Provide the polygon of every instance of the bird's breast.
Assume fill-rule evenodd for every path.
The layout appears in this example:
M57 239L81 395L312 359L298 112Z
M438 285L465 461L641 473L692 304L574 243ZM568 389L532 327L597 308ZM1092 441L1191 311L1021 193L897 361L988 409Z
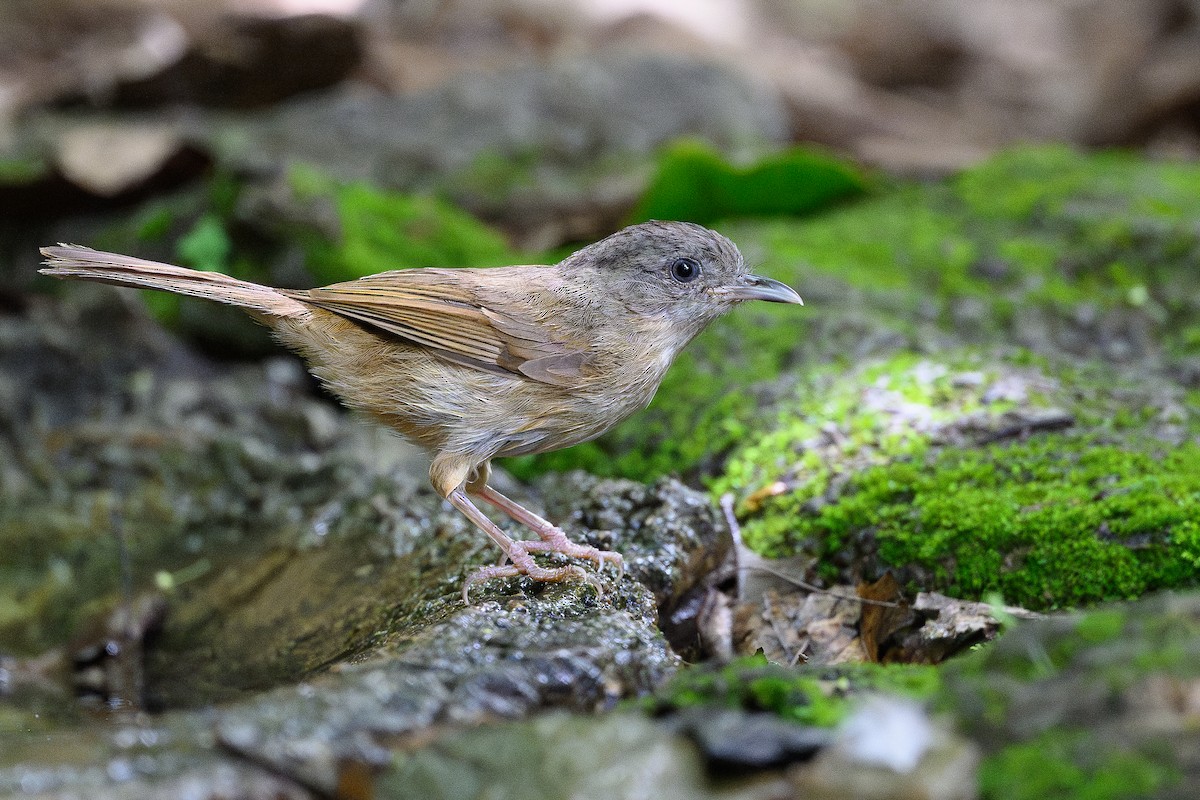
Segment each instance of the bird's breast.
M592 344L589 374L570 388L525 385L522 390L538 393L540 401L532 406L533 413L522 423L510 417L514 425L497 456L532 454L570 446L595 439L649 404L672 361L674 353L661 347L653 347L640 337L626 336L618 345L599 338Z

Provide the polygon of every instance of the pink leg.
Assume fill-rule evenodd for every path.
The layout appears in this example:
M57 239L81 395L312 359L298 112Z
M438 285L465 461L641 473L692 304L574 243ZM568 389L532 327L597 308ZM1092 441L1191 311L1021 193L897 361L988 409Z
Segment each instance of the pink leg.
M556 582L577 578L595 584L595 579L586 575L582 569L575 565L557 568L544 568L537 564L529 553L528 543L512 540L475 506L461 489L456 489L446 494L446 499L495 542L512 563L508 565L485 567L477 571L464 582L462 593L464 603L469 604L469 590L474 585L494 578L526 575L535 581Z
M611 562L617 567L618 579L624 574L624 562L621 554L571 542L560 529L484 483L468 485L468 490L536 533L541 542L520 542L526 552L556 552L570 557L595 560L598 569L603 569L605 563Z

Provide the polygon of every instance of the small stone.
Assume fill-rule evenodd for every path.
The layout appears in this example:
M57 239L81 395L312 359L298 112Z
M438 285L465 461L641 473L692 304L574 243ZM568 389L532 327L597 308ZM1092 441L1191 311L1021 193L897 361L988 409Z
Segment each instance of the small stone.
M789 774L798 796L811 800L940 800L970 800L978 795L976 772L981 757L977 746L933 724L920 706L907 699L880 697L859 709L843 725L834 744L820 752L810 764L794 767Z
M808 759L833 740L833 733L826 729L800 725L782 719L772 714L697 708L683 711L675 723L698 744L711 768L735 771L775 767Z

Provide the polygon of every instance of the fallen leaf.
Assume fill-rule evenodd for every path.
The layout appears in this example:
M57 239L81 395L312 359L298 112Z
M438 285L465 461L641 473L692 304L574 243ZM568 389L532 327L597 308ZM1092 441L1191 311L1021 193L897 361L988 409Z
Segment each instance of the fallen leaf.
M871 601L863 604L859 628L863 648L870 661L885 662L885 644L896 632L913 622L913 613L903 598L900 586L889 572L872 584L862 583L857 588L858 597Z

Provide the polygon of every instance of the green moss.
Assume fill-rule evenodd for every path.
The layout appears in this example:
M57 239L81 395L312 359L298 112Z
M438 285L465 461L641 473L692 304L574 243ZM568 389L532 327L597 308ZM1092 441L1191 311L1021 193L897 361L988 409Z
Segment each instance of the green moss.
M456 196L475 196L491 203L501 203L507 201L516 192L533 188L537 185L536 176L540 155L537 151L529 151L516 154L506 154L494 151L479 152L465 169L457 170L442 183Z
M270 282L270 275L259 251L250 251L246 246L246 233L236 218L235 210L244 187L243 179L219 170L202 183L168 197L151 201L120 222L106 228L90 244L100 249L129 253L152 259L182 264L197 269L223 272L249 280ZM227 355L260 355L274 350L266 332L239 310L161 292L147 291L141 293L147 308L166 326L201 344L204 348Z
M139 240L144 242L159 241L167 237L175 224L175 213L171 208L156 204L151 204L137 213L132 223L135 237Z
M1049 435L1032 441L973 449L951 448L930 456L870 468L853 476L843 497L813 513L800 513L782 532L777 524L768 530L810 545L836 575L833 556L868 539L882 565L901 569L917 567L941 589L954 596L979 597L996 590L1012 603L1035 608L1068 606L1108 599L1131 598L1158 588L1197 585L1200 561L1200 444L1140 451L1059 435ZM759 532L750 525L745 534L754 542Z
M1177 783L1181 777L1180 768L1161 752L1130 752L1098 741L1094 733L1077 730L1056 730L1045 732L1033 740L1010 745L984 761L979 772L981 795L986 800L1043 800L1047 798L1071 798L1075 800L1125 800L1158 796L1158 792Z
M961 221L946 212L945 189L937 186L899 185L884 193L840 206L807 220L735 221L728 226L729 235L769 268L774 267L798 277L811 272L827 273L850 285L879 292L910 291L922 285L947 280L962 289L982 289L985 284L965 274L977 255L976 248L961 228Z
M684 140L671 145L660 157L657 172L631 215L631 223L650 219L683 220L706 224L726 218L781 215L794 216L809 214L834 202L860 194L866 190L866 181L857 169L843 161L811 149L795 148L772 155L746 167L733 166L708 144L695 140Z
M333 283L391 269L427 266L488 266L522 261L498 232L451 205L437 199L377 189L361 182L342 183L305 166L296 166L287 177L291 200L272 209L277 216L267 222L247 218L242 198L248 186L240 177L219 171L198 189L142 207L128 222L112 227L100 237L100 245L109 249L145 251L145 244L171 244L169 257L193 268L223 272L250 280L271 281L273 261L281 251L298 242L305 254L304 264L314 284Z
M242 177L219 171L204 184L170 198L149 203L124 222L105 231L94 244L100 248L143 255L272 285L315 285L333 283L391 269L424 266L489 266L528 260L513 252L499 233L447 203L432 198L375 189L363 183L339 183L308 167L295 167L288 177L286 201L274 197L266 215L261 212L262 204ZM222 355L261 355L274 349L266 332L238 310L157 292L145 292L146 304L163 323Z
M955 714L960 728L989 752L980 773L984 798L1191 796L1165 790L1178 780L1180 767L1190 764L1191 746L1187 718L1145 702L1164 686L1191 686L1200 674L1200 621L1198 595L1164 593L1134 602L1014 623L999 640L942 666L942 685L934 705Z
M833 367L815 372L793 392L794 402L783 402L783 413L773 429L746 443L726 465L725 473L712 485L715 493L730 491L743 494L785 477L792 486L790 510L823 494L833 479L850 471L921 454L927 449L931 438L956 421L973 414L982 422L1010 410L1012 404L1002 399L984 400L988 390L1000 377L995 368L984 369L982 356L966 353L954 359L934 361L911 353L901 353L889 359L868 362L845 374ZM776 543L761 539L754 544L770 553ZM834 439L827 447L820 444L824 436Z
M51 170L45 159L39 156L0 158L0 184L19 185L31 183L46 177Z
M324 231L302 226L292 230L306 252L306 265L319 285L357 278L390 269L433 266L495 266L524 261L507 246L501 235L466 213L436 198L380 190L363 183L340 183L326 179L310 170L296 169L291 177L292 187L299 198L330 198L336 211L339 230L332 238Z
M1123 153L1082 154L1063 147L1012 150L943 184L898 186L880 195L840 207L812 220L735 224L730 231L745 248L762 251L766 264L798 263L866 292L873 304L911 314L934 310L943 324L976 341L1010 334L1030 313L1069 318L1080 304L1149 325L1170 347L1184 329L1179 322L1200 319L1200 284L1193 266L1200 253L1200 235L1189 221L1200 213L1200 167L1184 162L1157 162ZM985 302L988 314L954 326L955 303L965 297Z
M723 665L702 665L680 672L652 697L639 702L643 707L656 713L666 713L676 709L707 706L771 712L786 719L809 725L832 726L841 721L850 708L852 699L864 692L886 692L921 699L931 697L940 687L937 670L927 666L865 664L815 668L791 668L771 663L761 656L751 656Z
M1165 675L1188 684L1200 676L1200 620L1195 616L1193 600L1186 598L1177 606L1172 594L1161 594L1142 601L1142 608L1125 605L1052 616L1038 621L1017 621L998 641L944 665L944 692L939 701L944 707L957 709L962 719L987 739L1008 737L1029 731L1028 720L1019 715L1010 719L1007 710L1010 703L1024 704L1041 695L1063 698L1062 686L1076 683L1097 690L1087 696L1087 702L1096 705L1094 713L1108 717L1114 704L1124 703L1121 694ZM987 703L994 704L997 714L987 710Z
M904 353L843 373L831 368L814 374L797 388L775 425L735 451L711 489L736 494L744 542L768 556L808 553L829 580L851 580L892 569L921 588L977 598L996 592L1019 606L1047 608L1136 596L1153 589L1196 585L1200 572L1200 442L1166 443L1152 433L1170 407L1180 414L1165 428L1174 439L1181 424L1195 426L1196 409L1180 411L1171 399L1097 369L1043 369L1020 366L1031 360L1020 352L1009 359L965 352L930 359ZM1019 436L1024 421L1041 414L1076 423L1070 432Z
M1121 634L1125 627L1127 616L1126 612L1119 608L1097 609L1082 615L1076 627L1076 632L1086 644L1096 644L1112 640Z
M202 216L178 242L176 248L184 265L200 270L220 272L228 272L232 243L221 219L214 213L209 213Z

